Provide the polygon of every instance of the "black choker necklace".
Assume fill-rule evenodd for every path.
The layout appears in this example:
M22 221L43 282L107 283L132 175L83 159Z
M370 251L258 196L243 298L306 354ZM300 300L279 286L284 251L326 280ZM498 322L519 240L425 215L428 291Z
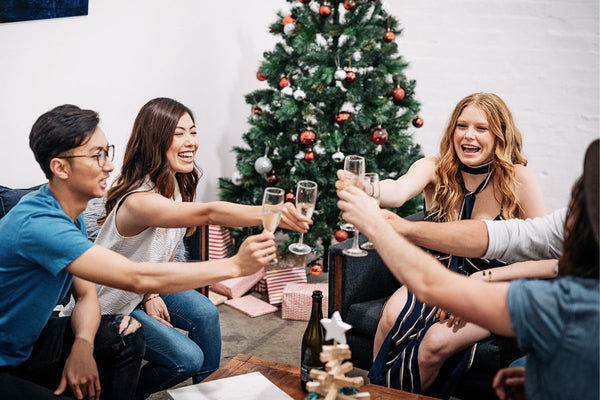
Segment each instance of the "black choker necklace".
M477 175L486 174L490 172L491 171L492 161L490 161L483 164L476 166L471 167L466 165L462 163L460 164L459 169L460 170L470 174Z

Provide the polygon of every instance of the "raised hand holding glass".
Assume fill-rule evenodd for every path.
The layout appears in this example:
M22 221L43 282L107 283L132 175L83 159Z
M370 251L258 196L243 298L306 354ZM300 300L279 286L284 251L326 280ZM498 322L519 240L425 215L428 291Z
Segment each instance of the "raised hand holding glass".
M307 221L311 218L314 210L317 197L318 186L315 182L307 180L298 181L296 196L296 207L299 213L301 213ZM304 233L301 233L298 242L290 245L287 249L291 252L298 255L303 255L311 252L311 247L303 243L303 237Z
M364 190L368 195L376 200L379 205L380 199L380 193L379 178L377 173L365 173L363 176ZM367 250L373 250L375 247L373 243L369 240L361 245L360 248Z

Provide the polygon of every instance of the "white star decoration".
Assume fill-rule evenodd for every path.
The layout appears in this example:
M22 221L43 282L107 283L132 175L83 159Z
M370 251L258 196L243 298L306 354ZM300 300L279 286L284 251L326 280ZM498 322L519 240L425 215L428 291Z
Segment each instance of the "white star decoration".
M326 335L325 340L335 339L338 343L342 344L346 344L346 339L345 332L349 330L352 326L342 321L341 316L337 310L332 316L332 318L330 319L325 318L320 321L322 325L326 331Z

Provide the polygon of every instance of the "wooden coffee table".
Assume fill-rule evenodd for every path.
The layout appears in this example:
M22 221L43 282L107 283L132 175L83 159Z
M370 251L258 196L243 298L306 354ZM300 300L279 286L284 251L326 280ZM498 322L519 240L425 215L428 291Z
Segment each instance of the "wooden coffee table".
M300 368L273 361L268 360L253 356L243 354L239 354L232 359L203 381L209 381L254 372L259 372L295 400L302 400L306 397L307 393L302 390L300 386ZM361 392L368 391L371 395L371 399L384 400L434 400L433 398L371 384L367 384L360 388Z

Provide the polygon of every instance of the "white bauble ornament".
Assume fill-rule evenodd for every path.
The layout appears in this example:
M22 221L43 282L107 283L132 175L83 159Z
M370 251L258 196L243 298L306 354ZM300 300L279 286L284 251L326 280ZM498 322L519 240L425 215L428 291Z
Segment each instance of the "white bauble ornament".
M344 153L340 152L342 151L338 151L334 153L333 152L332 158L336 163L340 163L340 162L344 161L345 157Z
M281 93L287 95L292 95L293 93L293 89L289 86L287 86L281 90Z
M293 32L295 28L295 24L293 23L289 23L284 26L283 30L285 34L285 35L290 36Z
M260 174L265 174L271 171L272 169L272 163L271 161L268 157L264 156L257 159L254 166L256 171Z
M231 178L232 182L235 186L239 186L242 184L243 178L242 174L237 170L236 169L233 173Z
M306 95L304 91L300 89L298 89L293 93L293 97L297 100L304 100L306 97Z
M346 77L346 71L345 71L341 69L337 69L337 70L334 75L335 79L339 81L344 80Z

